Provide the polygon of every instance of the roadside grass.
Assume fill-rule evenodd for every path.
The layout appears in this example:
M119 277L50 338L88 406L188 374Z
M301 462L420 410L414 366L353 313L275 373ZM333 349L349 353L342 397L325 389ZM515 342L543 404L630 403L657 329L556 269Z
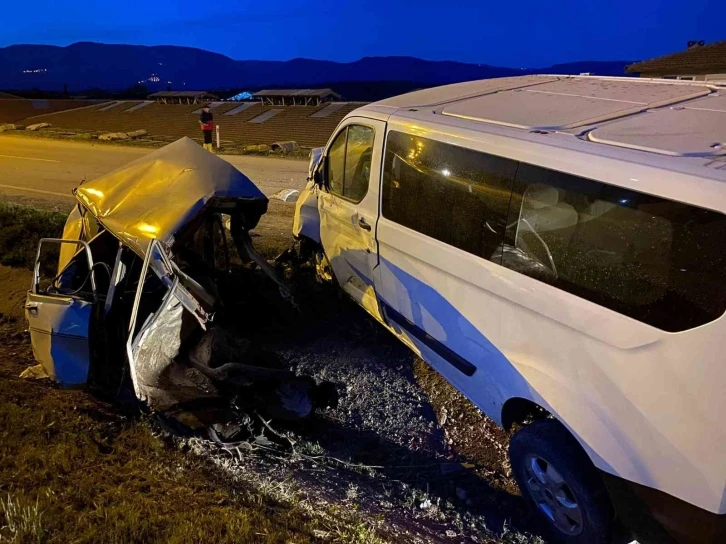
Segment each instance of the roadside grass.
M46 237L61 237L67 214L14 204L0 202L0 264L31 269L33 268L39 239ZM57 262L57 253L48 250L42 264L44 272L53 273Z
M121 414L80 391L62 391L48 385L17 379L2 372L0 385L0 542L122 542L217 543L232 542L271 543L275 542L296 543L316 541L315 532L320 526L293 505L274 503L252 490L230 489L221 475L198 458L173 449L154 433L148 422Z

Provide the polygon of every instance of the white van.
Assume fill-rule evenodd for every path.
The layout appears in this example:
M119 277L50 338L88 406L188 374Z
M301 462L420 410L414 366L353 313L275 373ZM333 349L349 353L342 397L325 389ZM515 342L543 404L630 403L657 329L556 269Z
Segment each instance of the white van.
M626 78L527 76L470 82L416 92L361 107L343 119L325 148L312 153L311 180L297 204L293 233L316 254L321 272L329 268L338 285L502 427L518 429L511 439L510 456L517 482L547 524L554 541L607 544L614 524L613 491L623 484L649 507L667 533L686 542L726 542L726 427L721 419L726 415L726 320L726 90L712 84Z

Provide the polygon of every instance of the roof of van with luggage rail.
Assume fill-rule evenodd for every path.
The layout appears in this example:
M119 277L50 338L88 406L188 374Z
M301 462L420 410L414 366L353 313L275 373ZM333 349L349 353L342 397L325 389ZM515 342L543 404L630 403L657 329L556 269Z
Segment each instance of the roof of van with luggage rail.
M387 99L365 106L357 111L383 112L415 122L420 121L528 140L536 140L550 145L584 149L591 153L619 156L632 161L635 155L648 154L647 163L660 156L664 166L677 164L693 173L695 168L702 176L726 181L726 85L708 82L621 77L530 75L467 82L422 90Z

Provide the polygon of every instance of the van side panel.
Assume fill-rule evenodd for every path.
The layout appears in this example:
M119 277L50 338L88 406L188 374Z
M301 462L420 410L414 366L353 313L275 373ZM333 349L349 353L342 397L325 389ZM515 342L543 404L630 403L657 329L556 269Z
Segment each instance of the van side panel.
M376 290L392 329L486 414L500 423L501 409L508 398L521 397L543 406L563 422L586 449L596 466L604 471L665 492L715 513L726 513L726 432L719 418L726 412L726 395L722 394L726 368L718 349L726 327L724 318L685 332L668 333L412 230L385 218L385 210L378 223L379 265L374 273ZM416 133L460 146L483 148L482 143L419 129ZM407 130L405 124L390 120L390 129ZM618 167L614 160L610 172Z

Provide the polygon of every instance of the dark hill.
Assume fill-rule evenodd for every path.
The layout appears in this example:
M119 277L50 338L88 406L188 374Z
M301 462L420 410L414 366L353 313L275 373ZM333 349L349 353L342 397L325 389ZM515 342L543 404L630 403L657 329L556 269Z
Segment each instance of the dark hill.
M36 89L60 91L66 83L71 93L91 88L122 90L142 81L151 90L165 89L169 83L174 90L202 90L232 88L258 88L268 86L304 87L335 83L404 82L411 88L423 87L469 80L543 72L569 73L592 72L601 75L624 75L623 67L629 62L582 62L558 65L536 70L528 70L446 61L430 61L412 57L367 57L349 63L304 59L276 61L235 60L223 55L190 47L117 45L81 42L64 47L37 45L16 45L0 48L0 88L21 90Z

